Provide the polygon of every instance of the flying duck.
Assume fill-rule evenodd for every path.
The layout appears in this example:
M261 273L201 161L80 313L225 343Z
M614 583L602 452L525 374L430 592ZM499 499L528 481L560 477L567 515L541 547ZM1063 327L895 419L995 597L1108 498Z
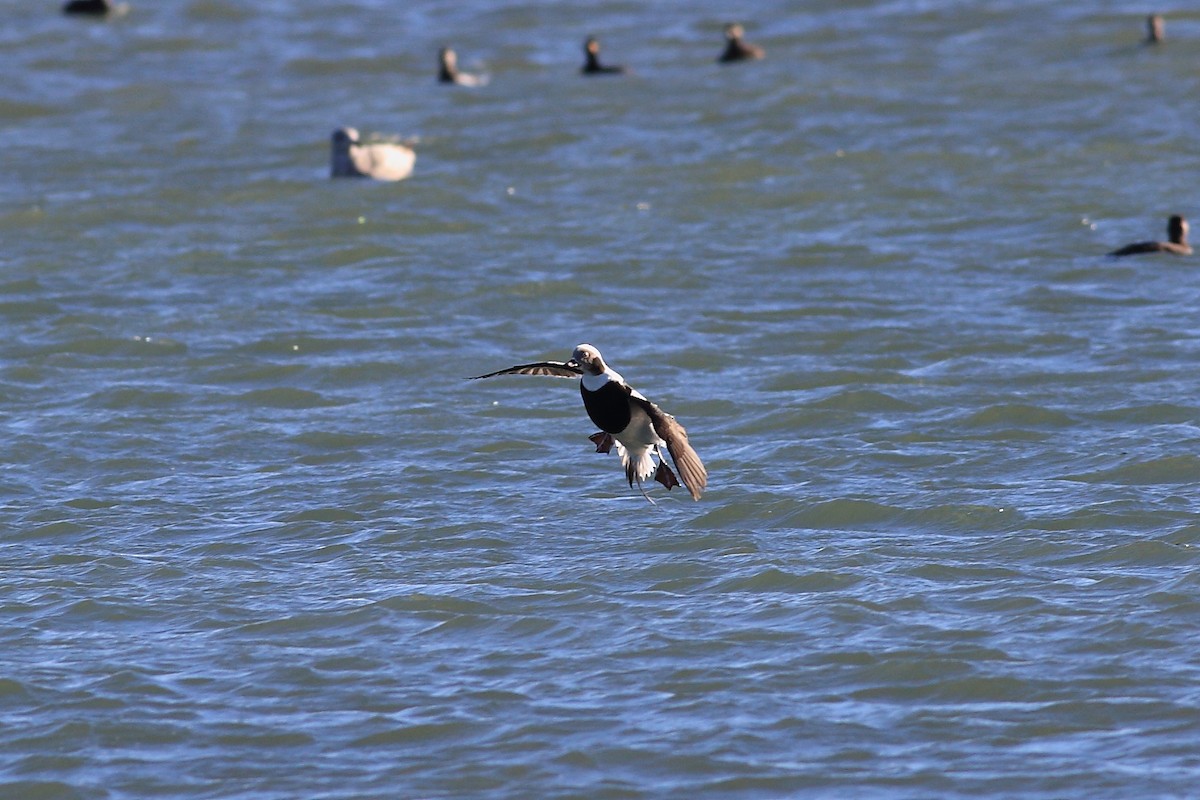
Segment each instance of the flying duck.
M412 172L416 157L413 150L403 145L383 142L377 143L361 143L358 130L351 127L341 127L332 134L331 177L367 177L383 181L397 181L408 177Z
M1170 253L1176 255L1191 255L1193 251L1187 240L1189 226L1187 221L1181 215L1172 215L1169 220L1167 228L1168 232L1168 242L1148 241L1129 244L1107 254L1117 257L1139 254L1162 252Z
M623 74L626 70L625 66L613 65L602 65L599 60L600 44L594 37L589 36L584 42L585 63L581 68L581 74L588 75Z
M457 65L457 57L455 51L447 47L442 47L439 52L439 72L438 79L439 83L453 84L468 87L477 87L486 84L486 79L482 77L465 73L459 71Z
M741 25L737 23L728 23L725 28L726 47L722 54L717 59L719 63L731 63L741 61L762 59L766 53L761 47L743 42L744 31Z
M550 361L519 365L472 378L481 379L504 375L524 375L581 378L580 388L584 406L590 418L601 430L589 437L599 453L608 453L615 444L630 486L636 481L640 490L650 500L642 484L651 476L669 490L681 484L662 456L661 447L665 446L693 500L699 499L707 484L707 470L689 443L686 430L673 417L627 384L621 375L606 365L598 349L589 344L580 344L574 349L571 360L564 362Z

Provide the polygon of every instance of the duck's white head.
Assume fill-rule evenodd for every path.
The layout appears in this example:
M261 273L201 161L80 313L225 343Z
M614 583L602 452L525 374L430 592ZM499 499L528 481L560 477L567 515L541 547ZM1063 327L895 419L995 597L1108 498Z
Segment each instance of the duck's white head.
M591 345L584 343L576 346L572 355L572 360L583 370L585 374L598 375L604 372L607 367L598 349Z

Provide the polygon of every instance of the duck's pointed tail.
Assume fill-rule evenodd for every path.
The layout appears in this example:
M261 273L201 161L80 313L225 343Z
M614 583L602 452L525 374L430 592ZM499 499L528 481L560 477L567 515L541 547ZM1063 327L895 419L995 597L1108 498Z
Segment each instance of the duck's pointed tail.
M653 448L646 448L638 452L632 452L619 441L614 439L614 443L623 466L630 486L636 481L640 484L656 474L657 466L652 456Z

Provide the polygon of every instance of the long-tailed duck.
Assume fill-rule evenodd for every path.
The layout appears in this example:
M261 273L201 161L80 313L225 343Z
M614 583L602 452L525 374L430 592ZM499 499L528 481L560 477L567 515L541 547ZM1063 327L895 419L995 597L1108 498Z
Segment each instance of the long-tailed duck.
M718 58L718 63L731 63L740 61L762 59L766 53L761 47L743 42L744 31L741 25L737 23L730 23L725 27L726 48Z
M686 430L673 417L627 384L621 375L606 365L599 351L590 344L580 344L574 349L571 360L564 362L550 361L519 365L472 378L479 379L511 374L571 378L581 378L580 390L585 408L590 418L601 430L588 438L596 445L596 452L607 453L615 445L631 488L636 480L639 490L649 499L642 484L652 476L669 490L681 484L664 460L660 447L666 447L685 486L694 500L699 499L707 484L707 470L689 443Z
M594 37L589 36L584 42L585 63L581 68L581 73L587 75L624 74L626 70L625 66L615 65L603 65L599 60L600 44Z
M416 157L413 150L403 145L391 143L361 143L357 129L343 126L332 134L331 177L367 177L383 181L397 181L408 177L412 172Z
M1157 44L1165 41L1165 24L1163 16L1159 14L1152 14L1147 17L1146 23L1147 33L1146 44Z
M118 16L127 13L129 9L129 4L124 2L113 3L108 0L69 0L62 7L62 13L71 15L105 16L109 15Z
M1189 226L1187 221L1181 215L1172 215L1169 220L1167 228L1168 234L1168 242L1150 241L1133 243L1112 251L1107 255L1118 257L1139 254L1162 252L1170 253L1176 255L1191 255L1193 251L1187 240Z
M438 79L439 83L453 84L468 87L478 87L486 84L486 78L461 72L457 66L457 57L455 51L447 47L442 47L439 52L439 72Z

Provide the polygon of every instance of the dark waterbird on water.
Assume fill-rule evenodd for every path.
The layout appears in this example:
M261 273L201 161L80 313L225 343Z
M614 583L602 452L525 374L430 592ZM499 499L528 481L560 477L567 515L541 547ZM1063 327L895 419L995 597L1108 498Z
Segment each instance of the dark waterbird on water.
M461 72L458 68L457 61L457 56L454 50L448 47L444 47L439 50L439 69L438 82L446 84L453 84L461 86L472 87L482 86L486 81L482 77Z
M1147 17L1146 24L1147 30L1146 44L1157 44L1165 41L1165 23L1162 14L1152 14Z
M762 47L743 42L744 31L739 23L728 23L725 29L726 47L717 60L721 63L733 63L741 61L762 59L766 54Z
M626 70L625 66L615 65L604 65L599 61L600 44L594 37L589 36L584 42L585 63L581 68L581 73L585 75L605 75L624 74Z
M686 430L673 417L627 384L621 375L607 366L598 350L589 344L580 344L575 348L571 360L564 362L551 361L523 364L472 378L479 379L505 375L522 375L581 378L580 390L585 408L590 418L601 430L588 438L596 445L596 452L607 453L615 444L631 488L635 481L645 497L650 499L642 483L651 476L669 490L681 483L663 459L661 447L665 446L693 500L698 500L706 487L707 475L705 467L689 443Z
M1169 220L1167 228L1168 232L1168 241L1164 242L1154 241L1146 241L1129 244L1109 253L1108 256L1121 257L1130 255L1163 252L1170 253L1176 255L1191 255L1193 251L1187 240L1187 236L1189 228L1188 222L1180 215L1172 215Z
M126 3L113 3L108 0L69 0L62 7L62 13L70 15L103 16L111 14L115 16L126 13L130 6Z

